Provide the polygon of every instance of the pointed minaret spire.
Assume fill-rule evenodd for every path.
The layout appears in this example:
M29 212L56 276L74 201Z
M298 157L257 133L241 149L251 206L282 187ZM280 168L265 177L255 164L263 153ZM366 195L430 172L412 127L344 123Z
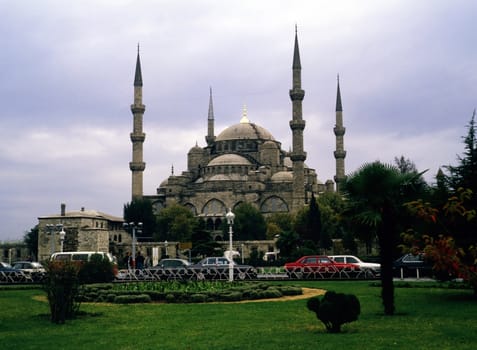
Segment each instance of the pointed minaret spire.
M292 160L293 176L293 189L292 210L296 211L304 207L306 195L305 192L305 177L304 162L306 159L306 153L304 150L303 132L306 124L302 117L302 103L305 93L301 86L301 66L299 52L297 31L297 27L295 27L295 39L292 69L292 88L289 93L292 103L292 119L289 123L292 133L292 151L289 158Z
M139 51L139 44L138 42L137 53L137 57L135 74L134 85L135 86L139 87L140 85L142 88L143 84L142 79L141 67Z
M336 124L334 128L334 132L336 139L336 150L334 151L334 155L336 162L336 173L334 178L336 185L336 191L339 193L343 184L346 179L345 172L345 162L346 152L344 149L344 135L346 130L343 125L343 112L342 108L339 78L338 74L337 85L336 113Z
M132 144L132 161L128 164L132 173L132 199L140 199L143 195L143 174L145 167L145 163L143 160L143 145L145 138L145 134L143 131L143 115L145 111L145 106L142 100L142 89L143 89L141 69L139 53L139 43L138 45L137 60L136 64L134 84L134 102L131 106L131 111L133 115L133 130L130 136Z
M205 137L207 145L211 148L214 142L215 142L214 127L214 115L213 106L212 89L213 88L209 87L209 97L208 118L208 132L206 137Z
M295 42L294 46L293 63L293 69L301 69L301 65L300 58L298 41L297 32L297 25L295 25Z
M339 81L339 73L337 76L337 94L336 107L336 111L342 111L342 106L341 97Z

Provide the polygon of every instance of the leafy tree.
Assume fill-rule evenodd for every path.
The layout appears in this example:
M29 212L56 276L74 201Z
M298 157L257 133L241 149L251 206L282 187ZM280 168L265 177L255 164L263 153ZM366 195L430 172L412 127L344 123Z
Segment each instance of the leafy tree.
M477 295L477 239L470 243L462 245L462 242L458 242L453 237L459 233L449 227L447 223L452 223L453 221L463 219L470 222L477 220L476 209L468 209L463 205L472 194L471 190L459 189L456 195L451 195L442 207L434 207L428 202L418 200L406 203L407 210L422 221L425 225L409 229L402 235L404 244L409 250L416 249L423 250L428 258L433 262L433 270L440 279L446 280L457 276L462 278L474 289L474 295Z
M410 173L403 173L396 167L378 162L363 164L355 173L348 177L344 185L344 192L347 197L349 205L349 213L354 221L376 231L380 248L381 264L382 295L385 314L390 315L394 314L394 301L393 268L394 252L397 246L398 237L400 232L400 219L404 213L402 205L413 198L418 193L419 179L420 174Z
M280 235L283 232L292 230L293 226L294 216L290 213L273 213L265 219L267 224L267 233L266 235L268 239L273 239L276 235Z
M157 227L156 220L153 210L151 201L147 199L134 199L129 203L125 204L123 210L123 217L126 223L133 222L137 223L141 222L143 225L142 231L137 233L137 237L152 237L156 231Z
M267 228L265 220L261 212L249 203L243 203L236 207L234 212L235 216L234 224L233 228L234 236L234 240L261 240L266 238L266 232Z
M307 219L304 239L309 240L313 242L318 245L320 244L320 239L322 226L321 219L321 213L315 198L314 194L312 192L312 196L310 201L309 208L307 215Z
M24 242L28 248L29 254L33 259L34 260L36 260L38 255L38 246L39 228L37 224L36 226L32 228L29 232L26 232L23 238Z
M191 239L192 243L192 249L191 253L193 257L212 256L215 254L216 249L221 246L215 241L213 239L210 232L205 229L205 223L203 220L199 220L197 225L195 229L192 233Z
M394 162L397 167L401 173L418 173L415 163L410 160L409 158L405 158L402 154L401 157L396 157L394 158Z
M296 253L299 248L300 244L300 239L298 235L295 231L283 231L280 235L276 242L277 247L280 251L280 255L284 258L288 258L292 259L298 256Z
M154 238L160 241L166 241L164 240L186 242L191 241L193 231L194 231L198 224L197 220L189 209L184 206L178 204L174 204L161 210L157 218L157 233Z

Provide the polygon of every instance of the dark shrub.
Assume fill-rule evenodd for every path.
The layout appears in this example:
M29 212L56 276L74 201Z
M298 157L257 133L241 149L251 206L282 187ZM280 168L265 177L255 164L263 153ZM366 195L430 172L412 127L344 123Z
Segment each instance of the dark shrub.
M332 291L328 291L323 297L314 297L308 300L307 305L308 309L316 313L317 318L323 322L328 332L337 333L341 331L341 324L348 323L357 320L360 313L360 305L359 301L355 295L350 294L336 293Z
M93 254L90 259L90 261L84 263L81 267L79 277L81 282L89 284L92 283L97 283L110 282L114 280L113 264L105 257L100 254Z
M78 265L67 262L49 261L45 267L47 271L43 283L43 287L46 291L51 313L51 321L55 323L64 323L66 319L71 319L79 309L79 303L76 302L80 287L79 273L79 269Z

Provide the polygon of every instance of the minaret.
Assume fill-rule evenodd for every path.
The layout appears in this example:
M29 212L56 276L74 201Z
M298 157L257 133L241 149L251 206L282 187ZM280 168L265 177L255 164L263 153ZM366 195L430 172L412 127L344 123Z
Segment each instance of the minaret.
M334 133L336 137L336 149L334 152L334 156L336 160L336 174L334 178L336 185L336 190L339 194L343 183L346 178L345 173L345 160L346 152L344 149L344 139L345 129L343 126L342 105L341 98L339 80L339 75L337 81L337 89L336 112L336 124L334 128Z
M143 172L145 168L145 162L143 162L143 145L145 138L145 133L143 133L143 116L145 109L145 105L142 104L142 88L143 84L142 79L139 51L139 44L138 46L137 59L135 72L134 87L134 102L131 106L131 110L133 115L133 132L129 135L132 143L132 162L129 163L130 169L132 173L132 199L141 199L143 195Z
M305 126L305 122L302 118L302 102L305 92L301 88L301 67L297 34L297 30L295 27L295 38L293 60L292 71L293 73L292 88L289 93L292 103L292 119L289 124L292 131L292 142L293 146L290 158L292 159L293 175L293 191L292 210L299 210L305 203L305 187L304 164L306 157L306 152L304 151L303 132Z
M210 86L209 106L208 111L208 133L206 137L206 142L209 147L212 146L215 141L216 138L214 134L214 114L213 109L212 90Z

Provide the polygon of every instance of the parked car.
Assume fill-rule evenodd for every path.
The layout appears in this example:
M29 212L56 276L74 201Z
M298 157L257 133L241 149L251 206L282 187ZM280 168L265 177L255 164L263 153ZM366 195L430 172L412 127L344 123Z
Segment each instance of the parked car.
M14 283L31 281L32 280L21 271L13 268L9 263L4 262L0 262L0 283Z
M364 262L357 257L352 255L331 255L330 258L337 263L354 264L358 266L364 271L368 271L373 275L371 276L376 277L380 276L381 272L381 265L377 263L365 262Z
M13 267L15 270L23 272L25 275L30 276L33 281L41 281L44 277L46 273L46 271L42 264L38 262L24 261L18 261L13 264Z
M394 275L401 278L406 277L415 277L432 276L432 264L430 261L426 260L424 254L413 254L409 253L402 256L396 260L395 260L393 265Z
M310 256L304 256L293 262L287 263L283 266L289 278L342 278L353 275L362 272L358 265L346 263L339 263L334 261L327 256L321 255L314 255Z
M183 280L187 279L192 274L189 270L190 263L186 259L166 258L160 260L157 264L151 267L147 268L142 271L144 278L147 278L163 280Z
M229 264L232 262L234 280L237 279L241 280L250 279L255 279L257 276L257 271L253 266L236 264L233 260L231 261L226 258L224 257L207 257L197 263L190 266L189 269L192 273L192 278L197 280L212 279L229 279Z

